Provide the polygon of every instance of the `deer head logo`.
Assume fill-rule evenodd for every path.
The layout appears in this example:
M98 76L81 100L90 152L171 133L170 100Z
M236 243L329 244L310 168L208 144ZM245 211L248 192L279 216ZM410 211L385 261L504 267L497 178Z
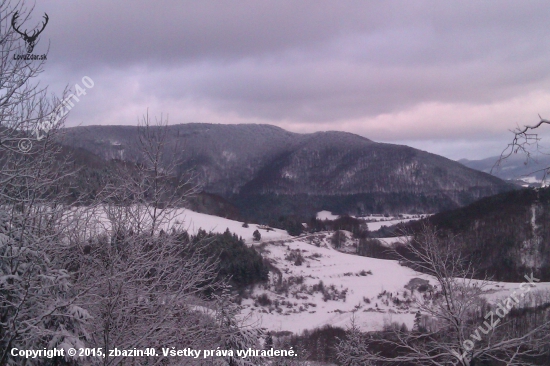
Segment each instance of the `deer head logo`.
M40 30L33 30L32 35L28 35L25 29L25 32L21 32L16 25L16 22L19 17L18 11L17 13L16 11L12 17L12 26L14 30L22 36L27 45L27 53L32 53L38 36L43 31L46 26L48 22L49 18L47 14L44 15L45 20Z

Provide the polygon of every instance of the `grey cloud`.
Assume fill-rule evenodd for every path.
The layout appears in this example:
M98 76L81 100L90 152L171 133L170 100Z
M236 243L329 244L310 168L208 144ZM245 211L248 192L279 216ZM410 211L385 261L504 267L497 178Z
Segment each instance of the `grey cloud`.
M179 123L188 122L185 115L200 116L218 121L251 121L277 124L294 130L345 129L370 137L381 136L385 130L370 124L380 115L391 114L402 115L431 103L490 106L524 96L533 91L550 90L550 40L548 28L548 4L544 1L519 2L515 1L337 1L148 1L116 2L100 0L73 2L50 1L37 4L33 18L36 23L45 10L51 17L39 46L43 48L50 39L51 51L43 80L59 89L61 85L78 81L85 74L97 78L97 87L74 112L75 118L83 123L113 122L113 116L126 117L141 107L154 106L174 115ZM423 134L428 138L434 138L433 126L421 123L416 115L415 126L403 126L397 139L403 140L409 134L417 140ZM455 136L460 126L438 129L437 136ZM472 119L465 114L463 134L471 133ZM488 120L482 131L507 127ZM203 108L203 114L191 114L189 107ZM135 123L136 117L118 123Z
M549 83L546 63L534 63L513 73L514 65L494 64L489 71L483 63L475 65L456 65L453 71L442 67L394 68L374 67L357 63L312 61L296 63L263 63L245 62L228 65L201 65L180 70L173 69L152 78L146 77L148 85L158 95L168 98L184 97L191 94L198 98L211 100L220 110L237 112L244 116L257 116L276 121L280 119L293 118L315 122L327 122L391 112L412 106L425 101L486 103L512 96L523 88L528 89L543 87Z
M313 49L335 40L339 42L349 39L355 43L355 36L367 36L367 42L357 44L358 52L366 54L366 58L386 64L401 59L414 62L416 58L432 64L437 58L456 59L457 54L486 52L520 40L546 44L546 2L521 3L508 1L468 2L445 2L427 1L411 2L379 1L375 2L353 1L242 1L238 2L216 1L146 1L118 2L100 0L87 2L53 2L43 6L52 16L49 31L50 38L63 43L63 47L55 48L60 55L113 63L140 63L146 60L177 62L206 59L226 60L277 54L292 49Z

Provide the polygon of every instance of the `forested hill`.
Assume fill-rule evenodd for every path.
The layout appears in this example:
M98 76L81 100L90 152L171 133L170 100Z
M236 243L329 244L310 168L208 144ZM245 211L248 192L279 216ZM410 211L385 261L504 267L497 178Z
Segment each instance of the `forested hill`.
M481 272L486 271L496 279L503 281L523 281L524 275L534 272L535 276L545 281L550 281L550 188L534 189L530 188L505 193L485 198L465 207L434 215L426 220L438 228L460 235L463 252L477 262Z
M70 193L68 199L72 202L80 204L88 204L101 195L104 189L108 185L118 184L118 176L121 171L134 177L138 177L139 173L136 168L135 164L117 159L106 159L82 148L76 148L64 146L58 157L58 163L60 163L68 157L77 173L69 177L65 182ZM194 211L217 216L233 219L240 219L241 217L237 208L221 196L198 190L192 195L186 198L186 207Z
M357 135L341 132L321 132L309 134L295 134L271 125L229 125L193 123L169 126L166 151L177 151L173 158L181 160L180 170L194 169L205 191L219 195L236 205L245 217L263 219L292 214L307 216L321 210L330 210L337 213L360 214L375 212L434 212L462 206L482 197L509 190L513 187L494 176L471 169L451 160L406 146L378 143ZM139 160L137 150L138 128L134 126L90 126L67 129L66 143L89 151L106 159Z

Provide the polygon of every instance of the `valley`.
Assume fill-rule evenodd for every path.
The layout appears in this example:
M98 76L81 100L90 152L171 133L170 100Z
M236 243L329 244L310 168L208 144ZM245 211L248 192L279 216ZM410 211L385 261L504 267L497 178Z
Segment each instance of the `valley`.
M186 210L178 213L178 219L195 234L198 228L222 234L227 229L242 237L248 245L254 247L272 265L267 283L256 285L243 291L241 316L249 323L277 333L291 332L296 334L328 325L347 329L353 316L362 331L379 331L392 324L405 325L412 330L419 300L428 293L410 285L419 279L424 280L432 286L438 282L432 277L403 266L396 261L365 257L356 254L357 243L352 237L352 233L347 232L347 239L340 249L334 248L330 238L335 232L309 233L294 237L278 229L267 230L259 225L249 224L249 228L243 228L240 222ZM488 281L483 291L485 299L495 304L507 298L514 291L519 291L519 282ZM366 216L366 224L372 232L384 225L391 225L420 218L400 217ZM550 301L550 282L538 282L530 297L522 298L522 306L529 306L536 296L545 296ZM325 211L317 213L320 219L338 219L337 215ZM389 246L406 238L391 238L377 238ZM262 236L261 242L253 241L253 230L259 230Z
M549 105L548 4L543 2L344 1L175 1L91 2L93 1L0 1L0 283L0 366L550 366L550 194Z
M404 325L411 330L418 310L415 305L427 294L408 289L410 280L424 279L435 285L434 278L404 266L384 253L414 236L395 236L394 227L409 228L414 233L416 222L429 222L445 231L459 226L461 235L477 235L473 227L480 224L473 212L497 215L486 221L515 220L511 227L521 228L522 215L514 219L503 206L476 208L484 203L473 198L489 195L485 200L513 204L524 198L499 200L490 195L496 193L511 197L522 196L517 187L436 156L405 147L380 144L350 134L336 133L301 135L266 125L241 126L190 124L167 127L170 137L164 148L183 147L179 169L186 171L194 163L193 176L203 192L188 198L189 209L175 209L168 223L197 236L199 229L221 234L227 231L242 238L247 245L256 249L269 264L269 281L238 289L242 309L241 316L270 331L296 334L326 325L345 328L353 315L362 331L379 331L393 324ZM136 127L92 126L67 130L73 149L77 149L86 174L94 174L94 168L85 159L115 163L114 171L104 174L115 174L120 159L131 162L136 151L135 141ZM491 254L486 251L481 255L491 259L480 268L501 279L487 286L483 296L495 300L506 295L530 271L546 279L548 274L540 272L540 267L518 266L515 272L502 266L507 254ZM329 231L315 226L323 222L330 223L349 214L369 239L375 241L375 249L366 249L355 231L338 230L329 224ZM522 243L518 236L505 234L513 243L513 258L527 258L527 253L520 254ZM465 255L480 254L470 247L477 241L465 239L473 244L462 249ZM489 239L495 252L503 235ZM342 242L335 246L333 236L342 231ZM476 225L460 224L467 218L475 219ZM544 292L549 288L546 281L537 288ZM333 181L330 177L348 177L346 181ZM257 229L262 239L256 241L253 234ZM289 222L298 230L290 235ZM102 218L101 227L109 227ZM452 210L432 215L447 208ZM318 221L309 223L313 216ZM406 151L402 161L399 155Z

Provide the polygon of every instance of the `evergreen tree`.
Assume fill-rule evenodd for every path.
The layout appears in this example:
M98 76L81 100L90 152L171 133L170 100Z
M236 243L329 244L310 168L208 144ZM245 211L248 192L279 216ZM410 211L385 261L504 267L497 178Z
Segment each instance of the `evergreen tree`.
M256 229L253 233L253 240L256 241L260 241L261 239L261 235L259 231L257 230Z
M415 315L414 323L413 327L413 331L417 332L421 332L421 319L422 317L420 311L417 311Z
M273 337L271 333L272 332L268 332L265 340L265 344L264 348L267 350L271 349L273 346Z
M363 354L365 353L366 345L365 338L355 321L355 314L352 318L350 327L346 333L346 337L340 340L340 342L337 348L337 359L342 365L349 366L363 366L372 365L374 364L363 359Z
M219 329L221 349L228 350L232 350L234 354L236 350L259 349L259 340L263 334L261 330L254 327L250 324L245 324L246 320L238 320L242 307L238 305L231 299L231 295L228 287L224 287L220 295L215 295L216 307L215 319ZM260 360L256 357L239 358L235 355L222 358L229 366L258 365Z

